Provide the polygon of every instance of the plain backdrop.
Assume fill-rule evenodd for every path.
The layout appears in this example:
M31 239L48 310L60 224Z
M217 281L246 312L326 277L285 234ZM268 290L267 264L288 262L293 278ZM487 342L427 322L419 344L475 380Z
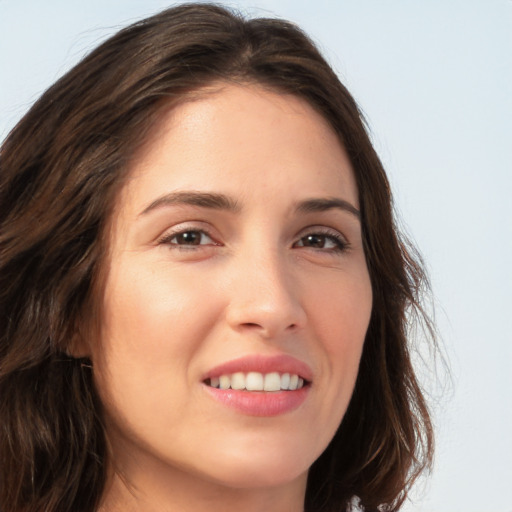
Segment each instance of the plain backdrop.
M437 434L437 455L433 477L421 481L406 508L407 512L512 512L512 84L512 0L241 0L225 4L251 15L284 17L299 24L313 37L365 112L375 145L388 171L402 224L419 246L427 263L433 285L437 321L452 375L450 383L440 366L435 380L426 368L433 363L418 358L418 368L431 395ZM53 82L97 44L124 25L173 4L162 0L0 0L0 136L2 140L35 99Z

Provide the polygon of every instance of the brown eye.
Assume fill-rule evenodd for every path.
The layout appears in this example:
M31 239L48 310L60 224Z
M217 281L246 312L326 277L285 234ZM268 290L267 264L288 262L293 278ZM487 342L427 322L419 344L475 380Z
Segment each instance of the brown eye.
M331 251L342 251L347 248L347 243L339 235L318 233L310 233L300 238L294 245L294 247L301 247Z
M326 243L330 242L326 236L322 235L313 234L302 238L302 246L308 247L319 248L325 248ZM332 246L332 241L331 244Z
M176 233L166 238L164 242L171 245L188 246L197 246L204 245L213 244L213 240L205 232L198 230L188 230Z
M187 232L181 233L175 236L176 243L182 245L200 245L202 236L202 233L195 231L189 231Z

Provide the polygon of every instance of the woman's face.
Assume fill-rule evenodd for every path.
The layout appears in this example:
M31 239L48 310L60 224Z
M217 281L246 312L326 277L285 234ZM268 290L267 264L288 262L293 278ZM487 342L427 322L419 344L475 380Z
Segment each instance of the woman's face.
M357 189L348 157L327 122L305 102L293 96L276 94L255 86L226 85L168 112L148 144L136 160L127 183L121 193L112 222L100 341L92 349L95 379L106 411L107 430L116 463L128 480L168 474L240 488L303 482L308 469L331 440L344 415L353 390L371 310L372 293L362 245Z

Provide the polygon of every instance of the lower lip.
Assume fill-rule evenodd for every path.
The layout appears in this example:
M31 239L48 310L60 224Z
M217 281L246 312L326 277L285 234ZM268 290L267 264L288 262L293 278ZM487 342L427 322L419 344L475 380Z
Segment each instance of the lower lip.
M280 391L272 392L235 390L229 389L224 390L205 385L207 391L213 398L227 406L247 415L265 417L269 417L281 415L292 411L296 409L305 401L309 391L309 386L305 386L297 390L291 391Z

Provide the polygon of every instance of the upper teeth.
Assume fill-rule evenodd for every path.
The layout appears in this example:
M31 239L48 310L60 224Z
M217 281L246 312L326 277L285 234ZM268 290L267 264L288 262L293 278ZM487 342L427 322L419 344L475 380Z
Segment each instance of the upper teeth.
M210 385L215 388L254 391L269 391L294 390L302 388L305 381L296 374L286 373L282 374L275 372L265 374L257 372L250 372L246 373L240 372L228 375L222 375L218 377L212 377L210 380Z

